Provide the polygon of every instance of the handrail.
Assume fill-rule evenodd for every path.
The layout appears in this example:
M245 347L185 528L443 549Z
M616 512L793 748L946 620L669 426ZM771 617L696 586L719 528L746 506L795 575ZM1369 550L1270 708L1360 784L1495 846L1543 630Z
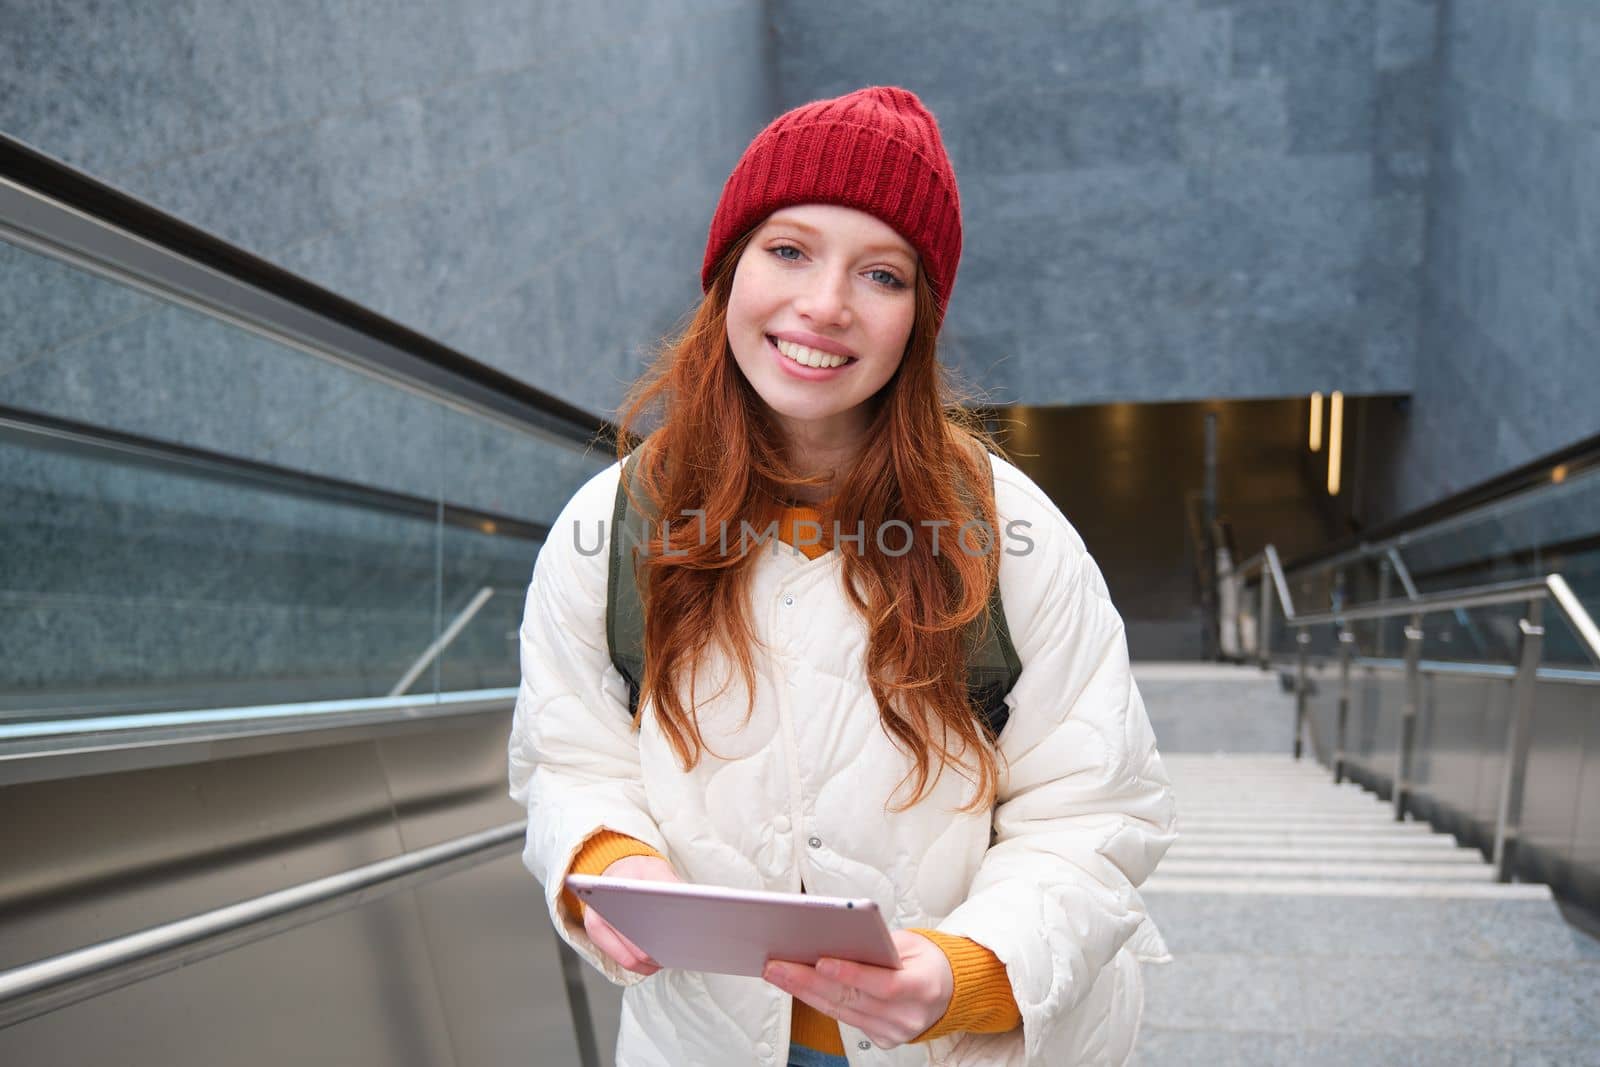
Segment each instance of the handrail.
M1578 599L1561 574L1550 574L1546 580L1552 596L1574 629L1584 641L1593 657L1600 663L1600 627Z
M466 722L470 717L502 712L515 702L516 688L494 689L255 706L62 718L0 723L0 786L108 771L181 764L222 758L233 752L291 749L324 740L335 730L344 741L406 730L435 728L450 721Z
M1243 579L1256 572L1266 570L1272 574L1276 588L1280 605L1287 618L1296 617L1292 596L1284 576L1284 571L1279 554L1273 544L1269 543L1264 549L1233 568L1233 573L1236 578Z
M1518 620L1519 640L1515 663L1503 669L1512 686L1500 792L1493 836L1492 861L1500 881L1510 881L1515 869L1535 702L1546 631L1542 623L1542 604L1553 601L1578 635L1591 659L1600 665L1600 628L1559 573L1541 577L1381 601L1295 617L1286 613L1286 623L1296 629L1296 654L1294 756L1300 758L1302 736L1313 722L1308 712L1308 648L1311 627L1328 624L1338 627L1339 684L1332 759L1334 782L1343 781L1346 768L1345 742L1352 693L1351 670L1355 660L1355 635L1345 627L1351 622L1402 617L1410 620L1405 628L1405 655L1401 663L1405 678L1391 789L1394 818L1406 817L1413 781L1412 757L1424 705L1422 649L1425 637L1422 620L1426 615L1503 604L1524 604L1527 612ZM1271 653L1264 634L1260 657L1267 662ZM1600 674L1583 676L1584 684L1596 684Z
M1400 546L1424 532L1479 509L1538 492L1555 484L1569 484L1576 478L1600 470L1600 434L1589 437L1357 535L1351 535L1323 549L1290 561L1287 571L1297 574L1316 568L1326 568L1374 553L1381 553L1391 545Z
M1309 614L1290 620L1290 624L1299 627L1427 614L1436 612L1520 602L1549 596L1549 589L1543 579L1527 579L1487 585L1461 590L1421 595L1416 599L1393 599L1343 607L1336 610Z
M1286 580L1280 558L1274 545L1269 543L1264 551L1274 582L1285 618L1291 620L1297 617L1290 590Z
M379 899L515 853L526 832L526 820L507 824L182 919L64 953L0 973L0 1027L9 1026Z
M1495 583L1468 589L1421 595L1415 599L1381 601L1288 619L1289 624L1301 628L1319 625L1413 616L1471 608L1549 599L1554 601L1596 663L1600 663L1600 628L1560 574L1552 573L1541 578Z

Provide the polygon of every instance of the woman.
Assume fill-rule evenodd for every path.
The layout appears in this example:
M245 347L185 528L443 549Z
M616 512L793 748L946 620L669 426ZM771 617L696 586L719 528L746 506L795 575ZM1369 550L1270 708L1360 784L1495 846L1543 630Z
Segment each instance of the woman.
M944 395L935 348L962 248L958 190L933 117L908 90L876 86L784 113L753 141L729 178L713 218L702 273L704 300L624 406L624 429L654 405L661 423L643 442L631 493L668 518L640 557L647 658L636 706L607 653L605 541L621 473L621 460L583 486L564 509L536 563L521 634L523 675L510 746L512 795L530 811L525 863L541 881L560 936L625 991L617 1057L620 1066L1119 1063L1129 1056L1143 1003L1137 962L1167 956L1135 890L1175 837L1172 797L1128 663L1121 623L1082 541L1040 490L1011 464L972 446L987 439ZM561 888L570 871L877 899L905 964L894 971L840 961L770 966L764 980L665 970ZM974 711L964 676L964 635L982 622L996 580L1021 668L996 735ZM785 545L774 550L743 535L776 521Z

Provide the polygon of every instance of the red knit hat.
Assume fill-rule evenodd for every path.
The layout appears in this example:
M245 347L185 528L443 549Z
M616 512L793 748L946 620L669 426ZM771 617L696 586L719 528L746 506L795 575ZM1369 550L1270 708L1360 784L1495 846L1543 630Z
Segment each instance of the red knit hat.
M709 291L715 264L741 235L780 208L801 203L832 203L871 213L891 226L917 250L935 296L941 322L954 284L962 243L959 197L954 172L944 149L936 120L914 93L896 86L872 86L832 99L810 102L778 116L751 142L725 184L711 224L702 271L703 291Z

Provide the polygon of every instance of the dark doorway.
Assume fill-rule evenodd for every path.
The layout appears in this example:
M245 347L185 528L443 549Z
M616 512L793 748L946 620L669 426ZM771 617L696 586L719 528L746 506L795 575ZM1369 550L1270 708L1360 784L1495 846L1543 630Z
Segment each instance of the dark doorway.
M1325 459L1309 452L1307 398L1001 409L995 412L1002 441L1016 464L1044 489L1079 532L1103 572L1113 598L1127 624L1130 649L1136 659L1200 659L1204 643L1190 508L1203 487L1205 417L1215 412L1218 424L1218 517L1230 523L1239 558L1249 557L1271 540L1285 560L1314 550L1351 528L1351 496L1358 484L1365 409L1353 400L1347 407L1345 426L1346 477L1339 501L1327 496Z

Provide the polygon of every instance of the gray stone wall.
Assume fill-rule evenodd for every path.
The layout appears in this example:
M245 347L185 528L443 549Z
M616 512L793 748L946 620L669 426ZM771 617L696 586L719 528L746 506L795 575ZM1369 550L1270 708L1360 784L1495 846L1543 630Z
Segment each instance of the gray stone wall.
M1431 186L1422 326L1410 416L1393 448L1392 480L1383 487L1385 511L1397 515L1600 431L1600 7L1538 0L1453 0L1444 6L1436 158Z
M710 212L727 170L772 111L764 10L759 0L508 4L485 0L438 6L393 0L244 6L92 5L62 1L7 7L0 42L0 129L329 288L581 406L607 415L642 366L641 348L667 330L698 295L697 272Z
M1339 387L1350 393L1404 392L1411 388L1436 10L1434 0L1035 0L923 4L913 12L889 0L776 2L778 85L784 107L875 82L899 83L917 92L937 115L962 188L966 245L946 333L952 359L995 399L1037 404L1283 396Z

